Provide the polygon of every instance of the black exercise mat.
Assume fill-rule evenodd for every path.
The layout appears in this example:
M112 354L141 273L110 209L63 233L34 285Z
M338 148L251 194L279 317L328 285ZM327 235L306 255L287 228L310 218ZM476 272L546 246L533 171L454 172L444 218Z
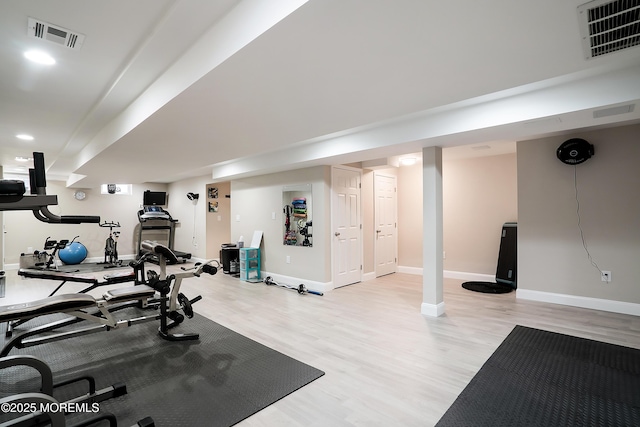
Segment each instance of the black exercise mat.
M438 423L437 427L468 426L480 427L521 426L640 426L640 350L521 326L516 326L459 396Z
M500 283L479 281L471 281L469 282L463 282L461 286L466 289L477 292L486 293L492 293L496 294L501 293L510 293L514 288L509 285Z
M51 366L56 382L83 374L95 376L99 389L124 381L128 391L128 395L100 403L100 412L110 412L117 416L118 425L128 426L147 416L153 417L156 426L232 426L323 375L321 371L276 351L196 314L194 318L188 319L173 332L200 332L200 341L171 342L161 339L157 334L158 321L136 325L126 329L98 333L11 351L10 355L30 354L43 359ZM0 391L5 395L33 387L33 380L26 372L30 369L13 369L0 371ZM64 394L55 394L59 400L68 399L67 392L80 393L69 386ZM92 414L73 414L69 421L77 422Z

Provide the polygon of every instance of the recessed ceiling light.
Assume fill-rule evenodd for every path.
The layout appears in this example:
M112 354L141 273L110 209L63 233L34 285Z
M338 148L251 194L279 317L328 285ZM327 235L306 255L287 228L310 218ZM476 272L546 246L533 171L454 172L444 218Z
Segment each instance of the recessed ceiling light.
M34 137L30 135L26 134L19 134L15 136L17 137L16 138L23 140L30 141L34 140Z
M25 162L33 160L32 158L28 157L21 156L17 156L16 158L15 156L15 160L21 162Z
M56 63L55 59L48 54L42 51L32 50L24 53L25 57L30 60L37 63L47 65L52 65Z

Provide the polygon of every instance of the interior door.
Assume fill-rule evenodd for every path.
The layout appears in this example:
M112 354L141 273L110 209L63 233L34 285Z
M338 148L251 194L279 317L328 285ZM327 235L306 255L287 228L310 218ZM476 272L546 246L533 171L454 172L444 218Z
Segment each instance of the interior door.
M355 169L334 167L332 175L332 191L333 259L333 282L335 288L361 281L362 267L361 208L361 171Z
M397 271L397 214L396 177L374 174L374 181L375 203L375 251L376 263L375 272L377 277L393 273Z

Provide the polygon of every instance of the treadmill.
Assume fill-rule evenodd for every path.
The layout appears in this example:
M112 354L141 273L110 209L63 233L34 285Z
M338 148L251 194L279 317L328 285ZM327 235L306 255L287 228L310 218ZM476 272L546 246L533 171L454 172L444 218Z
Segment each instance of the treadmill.
M167 248L171 249L180 263L185 263L192 257L191 253L182 252L174 249L175 225L178 221L172 218L169 212L165 210L161 207L156 205L149 205L138 211L137 215L140 223L137 246L139 259L144 253L141 247L141 243L143 240L143 232L153 230L167 230L168 234ZM153 255L147 259L157 264L159 261L157 255Z

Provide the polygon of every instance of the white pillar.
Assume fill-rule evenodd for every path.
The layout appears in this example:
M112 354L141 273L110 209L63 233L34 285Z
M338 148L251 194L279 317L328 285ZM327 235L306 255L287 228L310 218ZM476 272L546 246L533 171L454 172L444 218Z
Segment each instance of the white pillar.
M442 147L428 147L423 149L423 300L421 308L421 313L426 316L437 317L445 313L445 308L443 297L443 208L442 185Z

